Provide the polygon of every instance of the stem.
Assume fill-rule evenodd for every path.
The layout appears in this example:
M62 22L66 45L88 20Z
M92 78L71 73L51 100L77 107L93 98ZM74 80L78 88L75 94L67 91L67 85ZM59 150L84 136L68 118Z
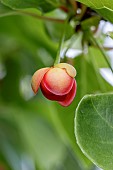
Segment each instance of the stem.
M109 64L109 60L108 60L105 52L104 49L96 39L97 38L93 38L95 37L91 34L91 41L94 42L99 49L107 63L113 74L113 70L110 63Z
M70 4L72 5L73 9L75 12L76 13L77 8L77 4L75 0L69 0Z
M82 12L78 15L78 19L79 21L82 20L83 17L87 9L87 7L86 6L82 4L81 11Z
M59 63L60 61L60 54L62 47L62 46L64 42L66 31L67 26L70 16L67 16L66 20L65 21L63 30L60 40L58 49L55 62L54 61L54 65Z
M14 11L9 12L4 14L0 14L0 18L3 17L14 15L16 15L18 14Z
M107 91L105 84L104 86L104 82L102 78L100 78L99 71L97 68L98 68L98 65L94 59L94 58L93 56L90 60L91 63L95 71L96 76L97 76L98 83L102 92L106 92L106 89ZM94 53L93 55L89 49L89 55L92 55L90 56L94 55Z
M14 12L17 14L21 15L25 14L23 15L31 16L38 19L46 20L55 22L64 23L64 20L62 19L52 18L44 16L41 16L34 13L20 10Z
M10 12L9 12L5 14L1 14L0 17L3 17L13 15L24 15L33 17L38 19L51 21L54 22L64 23L66 21L62 19L60 19L47 17L45 16L41 16L34 13L20 10L16 11L17 10Z

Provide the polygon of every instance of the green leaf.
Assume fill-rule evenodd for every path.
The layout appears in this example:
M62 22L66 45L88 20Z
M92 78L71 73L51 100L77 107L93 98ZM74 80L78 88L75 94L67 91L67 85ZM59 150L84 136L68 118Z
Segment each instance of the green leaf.
M53 129L52 128L48 123L46 123L48 122L37 116L34 116L30 114L27 114L27 118L25 114L21 114L19 118L20 118L19 124L20 128L20 130L28 144L28 148L29 148L31 153L37 161L37 163L40 162L40 167L41 165L42 169L46 169L47 166L49 170L53 165L54 167L56 162L61 160L63 155L64 149L65 149L63 145Z
M103 8L97 9L96 10L102 17L113 23L113 9L108 9L110 8L104 7ZM112 7L113 8L113 4ZM110 2L109 1L109 3L110 3Z
M14 12L14 11L8 7L4 5L0 2L0 17L5 16L11 14L15 13Z
M96 68L98 70L100 68L108 68L108 65L104 57L99 49L91 46L89 48L89 54L88 55L89 59Z
M103 169L108 170L113 169L113 163L112 165L113 156L112 152L113 148L113 94L99 94L97 95L88 95L83 98L79 104L76 110L75 121L75 135L79 146L85 155L95 164Z
M87 5L93 8L99 8L97 9L105 7L113 10L113 1L107 0L102 0L104 1L98 0L100 1L96 0L91 1L93 0L86 0L88 1L84 0L76 0Z
M100 19L100 16L94 16L92 17L87 19L81 22L82 29L85 30L89 30L91 26L96 26L97 27L99 23Z
M65 156L64 161L61 165L61 167L55 170L86 170L83 168L82 169L81 162L79 162L79 159L78 161L74 154L72 150L68 149L67 151L67 155ZM87 168L85 169L87 170L91 170L93 169ZM75 168L76 166L76 169Z
M49 123L43 117L38 115L36 112L32 111L32 112L27 110L26 108L17 106L13 106L9 105L7 108L4 104L0 104L1 116L0 114L0 145L3 149L3 153L5 154L7 153L8 158L9 162L11 160L13 165L15 165L15 161L14 158L9 156L10 153L11 155L11 150L9 150L8 145L13 143L13 145L11 145L13 150L16 151L17 144L21 145L22 143L22 147L26 150L22 149L21 151L21 146L19 149L20 153L22 151L25 153L25 150L29 153L36 163L40 168L41 169L47 169L47 168L51 170L56 164L64 158L65 152L65 147L58 136L55 131ZM12 121L8 127L9 120ZM10 138L11 142L9 144L9 140ZM7 118L7 123L6 121ZM4 146L5 148L2 147Z
M88 1L84 0L76 0L86 5L87 6L91 7L92 8L97 11L101 16L102 14L102 18L103 17L111 22L113 22L113 1L109 0L105 0L101 1L95 0L91 1L93 0L86 0Z
M32 8L37 8L42 11L45 12L51 11L53 9L57 7L58 7L59 4L57 0L42 0L44 1L40 0L23 0L25 1L21 0L12 0L14 1L8 0L1 0L2 3L8 6L13 9L17 9Z
M51 39L58 42L61 36L61 34L63 31L64 27L64 23L58 23L47 21L45 23L45 28L47 33L50 37ZM74 30L71 25L67 24L66 31L65 39L67 40L68 39L74 34Z

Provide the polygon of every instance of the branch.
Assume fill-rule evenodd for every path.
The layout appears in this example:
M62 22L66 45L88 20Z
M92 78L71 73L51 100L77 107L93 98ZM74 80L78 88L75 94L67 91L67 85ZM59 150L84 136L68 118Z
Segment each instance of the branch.
M95 37L94 39L94 37L91 33L91 41L96 44L96 45L99 49L107 63L113 74L113 70L109 61L107 57L103 47L102 46L98 41L98 39L97 41Z
M23 15L31 16L38 19L46 20L55 22L64 23L65 20L62 19L52 18L44 16L41 16L34 13L20 10L16 11L16 14L22 15L25 14Z
M57 53L55 63L54 61L54 65L59 63L60 61L60 55L64 41L65 38L67 25L69 20L70 16L67 16L67 17L64 24L64 28L59 42L59 45Z

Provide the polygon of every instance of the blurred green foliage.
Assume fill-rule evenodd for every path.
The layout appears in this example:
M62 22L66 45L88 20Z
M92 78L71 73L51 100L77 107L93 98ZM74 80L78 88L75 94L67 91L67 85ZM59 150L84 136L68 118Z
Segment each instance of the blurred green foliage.
M82 97L86 94L111 91L112 87L103 79L99 73L100 64L104 63L102 59L102 54L96 49L92 47L89 48L89 53L80 55L74 58L65 58L61 60L74 64L77 71L77 95L70 107L64 108L56 103L48 100L46 100L39 90L38 95L34 96L30 85L32 74L38 69L48 66L52 66L54 62L58 47L58 41L62 32L63 23L54 23L38 19L31 16L21 15L13 15L13 16L0 17L0 169L3 170L92 170L94 166L83 154L76 143L76 140L74 136L74 116L76 107ZM0 4L0 16L8 15L16 12L5 6L1 3L11 2L2 0ZM48 16L55 17L59 12L60 19L66 16L57 10L46 15ZM69 25L68 35L66 39L70 38L74 31ZM42 13L35 9L27 9L28 12L32 12L39 15ZM94 54L99 56L97 61L93 55ZM81 43L76 45L81 46ZM97 63L93 64L95 60ZM46 2L52 2L51 0Z

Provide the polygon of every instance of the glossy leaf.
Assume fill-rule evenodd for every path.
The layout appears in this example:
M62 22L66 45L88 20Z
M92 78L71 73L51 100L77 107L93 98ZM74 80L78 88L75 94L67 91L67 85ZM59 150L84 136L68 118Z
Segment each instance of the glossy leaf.
M94 1L90 0L86 1L87 0L76 0L86 5L87 6L88 6L94 9L95 10L102 16L106 19L112 22L113 22L113 1L109 0L97 1L99 0L92 0Z
M99 0L92 0L94 1L90 0L85 1L87 0L78 0L78 1L87 5L94 8L101 8L105 7L111 9L113 9L113 1L107 0L99 1L101 0L97 1Z
M6 0L1 0L2 3L8 6L13 9L17 9L32 8L37 8L42 11L45 12L47 12L57 7L58 7L59 4L57 0L42 0L44 1L40 0L27 0L29 1L25 0L24 1L22 0L12 0L14 1Z
M113 23L113 9L105 7L101 7L103 8L97 9L95 10L104 18L109 21ZM113 5L111 6L112 8L113 6ZM110 3L109 1L108 3Z
M75 134L77 141L78 144L85 155L95 164L103 169L110 170L108 169L113 169L113 163L112 165L113 156L112 152L113 148L113 94L99 94L97 95L89 95L84 97L79 104L76 110L75 119Z

